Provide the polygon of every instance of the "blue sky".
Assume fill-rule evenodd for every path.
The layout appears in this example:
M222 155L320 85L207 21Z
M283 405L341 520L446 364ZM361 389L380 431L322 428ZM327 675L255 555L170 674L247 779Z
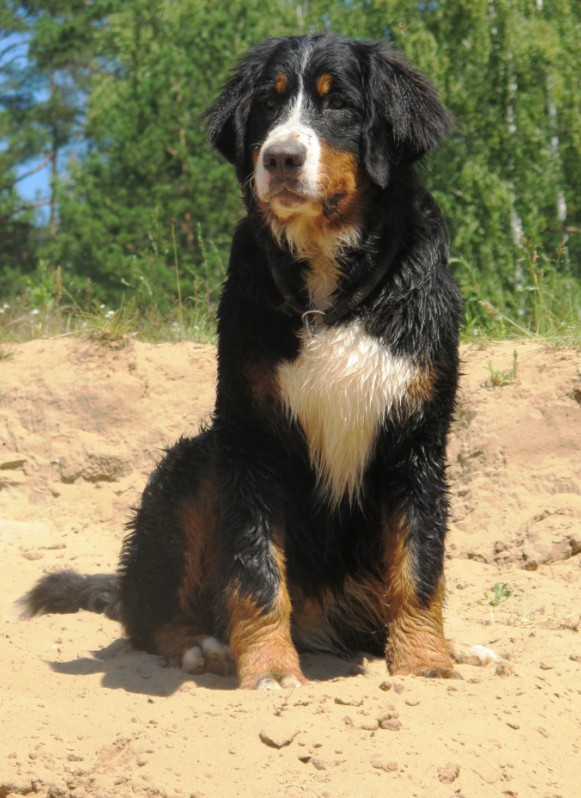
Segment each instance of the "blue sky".
M47 165L45 168L19 181L16 185L16 189L25 201L33 201L48 197L49 189L50 169ZM12 34L4 39L2 43L5 53L11 45L17 43L21 45L15 54L14 50L10 49L9 56L11 60L15 57L19 58L24 68L27 61L28 49L26 36L22 34ZM18 176L25 174L30 171L44 159L40 158L21 165L17 172ZM37 212L43 217L47 213L47 209L41 207Z
M45 167L44 169L18 182L17 187L20 194L27 200L33 200L43 198L48 196L49 177L49 168ZM33 161L26 166L20 169L18 174L24 174L36 165Z

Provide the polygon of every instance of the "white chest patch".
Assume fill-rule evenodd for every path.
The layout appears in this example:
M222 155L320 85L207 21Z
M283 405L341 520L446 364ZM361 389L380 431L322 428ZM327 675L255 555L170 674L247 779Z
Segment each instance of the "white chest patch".
M334 505L346 495L352 502L359 500L362 479L368 461L373 452L379 426L387 414L404 404L409 386L419 376L419 368L410 358L394 355L375 338L365 333L358 322L343 326L318 328L313 336L306 329L302 334L302 349L296 360L282 364L278 373L282 396L291 417L300 423L308 442L311 461L317 473L323 495Z

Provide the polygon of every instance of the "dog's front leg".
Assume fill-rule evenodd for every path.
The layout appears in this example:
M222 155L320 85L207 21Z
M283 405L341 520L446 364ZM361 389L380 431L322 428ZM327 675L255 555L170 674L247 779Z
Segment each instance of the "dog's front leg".
M284 532L273 523L269 511L252 499L257 488L248 492L248 479L244 487L238 482L235 491L229 490L228 507L224 517L222 563L226 586L225 601L230 649L236 663L240 687L254 689L274 689L299 686L307 681L301 671L297 651L291 639L291 603L287 586L284 547Z
M444 544L447 516L447 498L444 477L443 456L437 457L420 450L411 455L409 465L398 477L398 485L391 485L391 494L399 495L396 510L384 508L382 524L383 528L385 593L384 606L387 636L386 659L390 673L446 678L462 678L454 669L443 627L444 576L443 572Z

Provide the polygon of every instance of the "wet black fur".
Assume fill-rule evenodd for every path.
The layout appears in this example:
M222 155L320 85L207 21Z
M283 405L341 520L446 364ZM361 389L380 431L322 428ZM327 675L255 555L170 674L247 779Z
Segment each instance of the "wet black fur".
M237 169L248 213L234 233L229 269L219 308L217 401L211 427L197 438L181 440L170 449L150 479L130 526L120 562L118 592L121 619L134 645L151 650L153 631L177 615L186 539L177 510L190 499L196 500L203 481L212 478L219 498L220 518L210 537L214 559L204 588L191 597L191 612L202 618L206 633L224 638L227 634L226 591L235 582L261 606L268 608L276 595L281 577L268 547L274 529L283 529L288 581L293 595L318 597L328 586L340 596L346 575L353 575L363 584L370 576L379 578L383 547L379 517L405 515L419 601L428 605L442 574L448 503L445 475L445 449L457 385L460 306L459 294L447 270L447 239L439 210L414 170L414 163L438 146L451 124L430 83L394 51L379 44L352 41L326 35L268 40L245 56L207 117L210 140ZM265 104L274 76L279 70L291 75L306 46L312 48L311 66L332 73L348 104L328 119L329 111L312 101L311 122L332 145L355 153L372 181L372 201L358 249L344 253L339 298L350 293L377 265L388 246L392 248L388 272L373 294L338 324L356 319L392 353L410 355L423 367L432 367L435 375L433 398L412 419L385 418L365 478L362 507L344 501L335 510L319 497L303 434L276 402L259 403L248 375L273 373L281 362L299 355L301 318L288 310L272 276L277 270L291 287L298 302L307 302L304 287L305 263L297 264L288 250L277 244L264 223L249 186L251 145L260 143L277 117ZM346 618L334 619L346 648L383 652L385 642L384 628L352 629ZM31 611L64 611L46 582L29 594ZM79 606L96 611L107 603L77 601Z

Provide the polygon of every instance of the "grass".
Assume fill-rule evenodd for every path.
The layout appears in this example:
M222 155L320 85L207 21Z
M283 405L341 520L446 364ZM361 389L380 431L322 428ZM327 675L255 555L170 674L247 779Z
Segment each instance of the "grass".
M460 259L452 259L451 265L458 281L465 301L465 323L463 331L463 339L470 342L522 338L539 339L556 345L581 348L581 280L573 274L563 250L557 251L552 258L537 251L530 242L525 242L509 279L499 274L484 274L470 264Z
M507 583L495 583L491 589L491 594L484 592L483 596L479 601L480 604L487 604L492 607L496 607L505 601L511 596L512 592L509 588Z
M8 344L49 337L73 335L105 343L112 343L132 337L154 343L184 341L213 342L215 338L215 323L209 314L187 304L163 314L154 306L143 310L130 302L112 310L102 304L92 303L84 307L65 303L57 305L51 302L31 308L25 296L17 298L0 308L0 346Z
M217 275L210 268L203 237L199 234L205 265L202 275L189 275L191 292L188 297L183 294L174 236L175 296L163 298L166 310L162 312L155 304L155 294L152 289L146 297L129 287L118 307L111 308L96 299L94 289L80 294L69 287L60 267L52 269L42 262L35 273L27 278L28 287L21 295L0 305L0 348L0 359L6 356L6 344L54 336L77 335L112 344L134 336L149 342L167 342L187 340L210 342L215 341L215 318L217 286L224 273L221 266ZM500 294L498 279L484 276L472 266L460 260L453 261L452 266L465 299L465 321L462 337L465 342L479 343L514 338L536 339L557 346L581 348L581 283L559 259L558 254L553 261L539 255L530 247L524 250L518 265L520 277L518 285ZM513 368L505 372L496 371L490 363L490 381L493 386L505 385L517 378L516 352Z
M512 592L507 583L495 583L491 588L491 592L485 591L478 603L489 607L490 619L491 623L495 623L494 609L509 599L512 594Z
M153 293L146 303L143 294L128 289L124 297L115 309L97 299L92 286L82 292L66 286L60 266L52 270L41 263L34 278L27 277L28 288L19 295L0 305L0 345L56 336L74 335L105 343L113 344L134 336L152 343L188 340L210 342L215 340L215 323L211 295L206 281L202 283L202 291L198 280L192 280L193 294L184 299L180 285L177 263L175 268L177 297L164 298L167 310L161 311L153 301Z
M488 365L490 376L490 384L494 387L501 387L515 381L517 376L518 368L518 354L515 349L513 352L513 365L511 369L502 371L495 369L490 361Z

